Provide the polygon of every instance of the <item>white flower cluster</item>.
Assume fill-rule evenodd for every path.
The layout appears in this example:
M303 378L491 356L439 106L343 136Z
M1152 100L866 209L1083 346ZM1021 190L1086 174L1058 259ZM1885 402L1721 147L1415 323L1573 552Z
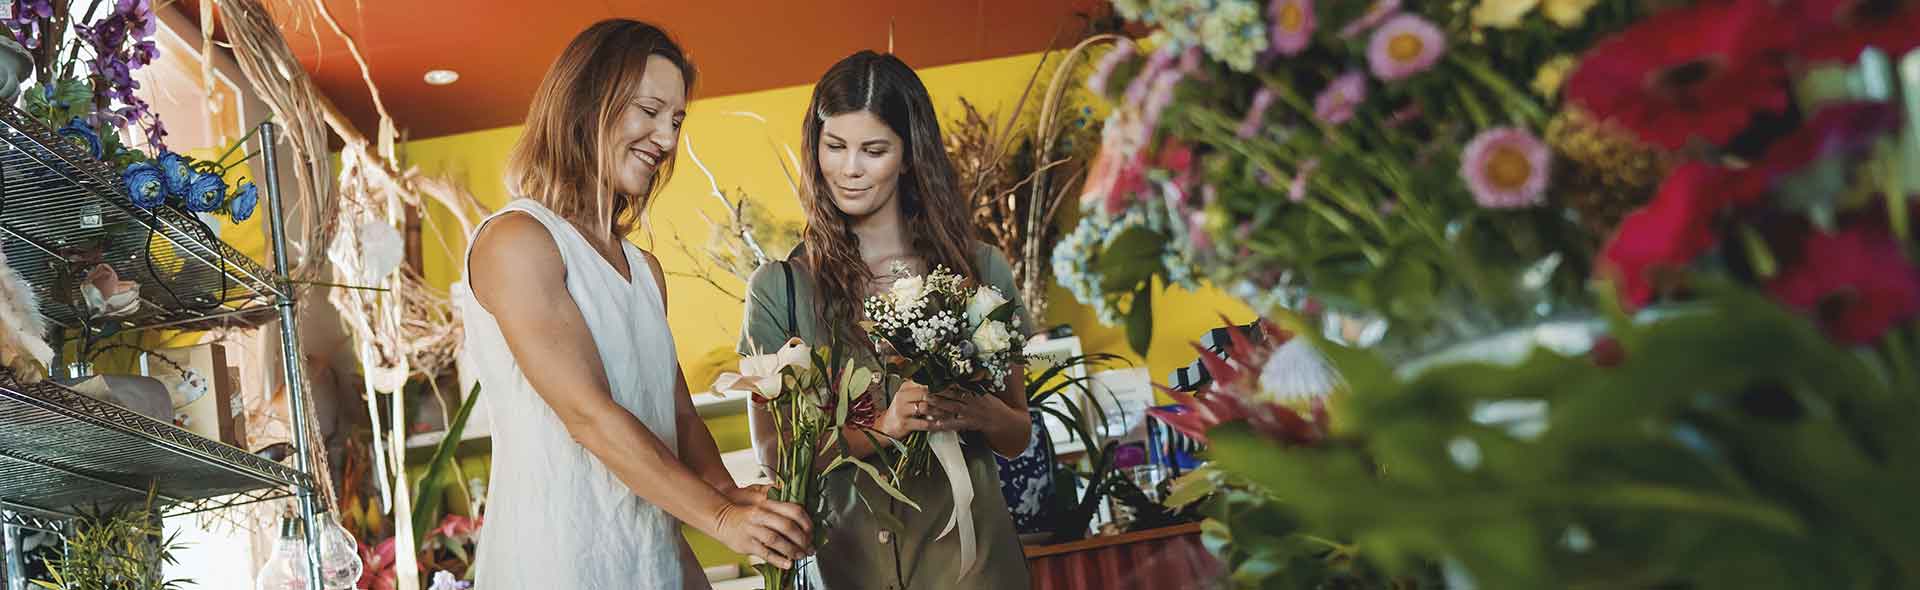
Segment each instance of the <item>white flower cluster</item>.
M1005 378L1013 361L1019 354L1018 340L1012 321L991 319L993 314L1007 304L1008 299L996 289L987 286L971 287L965 278L943 267L937 267L929 274L898 277L887 291L864 301L871 335L878 340L884 340L903 356L920 361L937 361L942 374L961 378L983 368L997 381ZM892 270L896 276L907 275L908 269L898 265Z
M1107 293L1101 286L1103 278L1097 270L1098 258L1128 229L1142 227L1169 237L1167 245L1156 258L1165 271L1163 275L1173 284L1188 290L1197 289L1201 278L1193 264L1193 253L1183 246L1189 243L1183 224L1171 223L1162 199L1148 198L1116 218L1100 212L1098 205L1084 207L1079 223L1057 243L1051 257L1052 267L1057 283L1067 290L1081 303L1092 307L1098 320L1105 325L1120 325L1124 319L1113 301L1124 293Z
M1153 46L1180 48L1199 46L1210 56L1237 71L1250 72L1260 56L1269 46L1267 26L1262 15L1262 3L1251 0L1114 0L1113 5L1117 14L1126 20L1156 26L1157 30L1150 37Z
M1250 72L1254 67L1257 57L1268 49L1268 37L1266 27L1261 17L1260 7L1250 0L1218 0L1212 10L1207 11L1201 20L1198 32L1200 44L1207 54L1240 72Z

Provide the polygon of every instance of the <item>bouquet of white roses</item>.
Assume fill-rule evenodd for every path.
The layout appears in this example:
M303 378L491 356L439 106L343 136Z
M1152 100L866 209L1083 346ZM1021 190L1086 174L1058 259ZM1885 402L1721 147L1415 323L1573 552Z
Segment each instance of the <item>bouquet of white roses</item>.
M773 464L764 466L774 483L767 493L770 499L798 504L809 512L818 540L831 524L823 519L823 498L820 493L825 474L844 465L856 466L875 480L881 488L905 504L918 508L917 504L896 489L892 478L873 466L843 453L822 470L814 468L823 451L843 442L839 435L843 426L870 428L875 411L871 398L864 395L875 376L872 370L859 366L825 348L813 348L794 337L774 353L749 356L741 360L739 373L723 373L713 385L714 392L750 391L754 405L765 408L770 415L778 445ZM765 590L785 590L795 584L792 572L769 564L759 564Z
M1011 302L993 286L977 285L941 266L929 273L896 279L888 291L869 298L863 303L869 319L861 324L900 374L937 391L955 387L975 394L990 394L998 390L1015 360L1021 356L1021 346L1013 320L1016 310ZM894 272L907 275L906 266L896 263Z
M896 263L892 270L898 277L887 292L870 297L863 303L868 319L860 324L870 336L892 372L927 387L931 392L958 391L974 395L992 395L1002 388L1016 360L1023 358L1022 341L1014 324L1015 306L997 288L976 284L942 266L923 276L911 275L904 265ZM973 563L974 544L970 506L973 493L957 433L942 431L933 433L913 432L903 442L905 449L895 471L908 474L924 471L928 456L940 462L954 493L955 511L942 536L958 527L962 535L962 573Z

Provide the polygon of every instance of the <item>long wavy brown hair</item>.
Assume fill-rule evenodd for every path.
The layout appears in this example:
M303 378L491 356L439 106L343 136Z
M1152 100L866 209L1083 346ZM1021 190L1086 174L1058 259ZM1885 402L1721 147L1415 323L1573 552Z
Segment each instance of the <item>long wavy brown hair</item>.
M862 110L876 116L904 141L903 168L896 195L912 250L931 266L944 266L973 280L979 275L970 255L973 234L954 168L943 147L940 128L927 89L914 71L894 55L863 51L843 59L828 70L815 87L803 127L803 180L808 193L804 201L807 216L800 262L815 280L817 316L836 340L862 346L869 342L856 325L866 287L876 279L862 257L849 217L837 207L819 165L820 138L826 118Z
M672 62L682 73L690 101L697 71L680 46L660 27L631 19L609 19L598 22L576 36L549 68L532 99L523 132L508 160L507 184L516 196L530 198L600 238L624 236L638 224L647 204L664 188L674 169L675 155L669 152L656 170L644 195L620 194L613 186L612 166L622 150L608 144L607 131L631 102L642 78L649 56L660 56Z

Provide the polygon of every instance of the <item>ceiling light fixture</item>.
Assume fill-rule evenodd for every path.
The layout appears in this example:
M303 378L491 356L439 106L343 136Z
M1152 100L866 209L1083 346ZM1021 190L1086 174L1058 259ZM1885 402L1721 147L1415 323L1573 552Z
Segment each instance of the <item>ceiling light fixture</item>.
M426 72L424 79L427 84L438 86L450 85L459 79L459 74L453 70L441 69L436 69Z

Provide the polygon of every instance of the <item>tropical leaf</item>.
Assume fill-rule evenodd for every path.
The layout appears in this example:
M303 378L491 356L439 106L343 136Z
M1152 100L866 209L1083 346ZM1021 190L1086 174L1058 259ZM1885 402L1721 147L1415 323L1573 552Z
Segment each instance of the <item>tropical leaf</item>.
M416 547L425 542L426 536L439 521L444 503L449 473L456 459L456 450L462 438L465 427L478 400L480 385L477 381L462 402L453 419L448 424L445 436L438 444L419 483L417 499L412 511L413 529Z

